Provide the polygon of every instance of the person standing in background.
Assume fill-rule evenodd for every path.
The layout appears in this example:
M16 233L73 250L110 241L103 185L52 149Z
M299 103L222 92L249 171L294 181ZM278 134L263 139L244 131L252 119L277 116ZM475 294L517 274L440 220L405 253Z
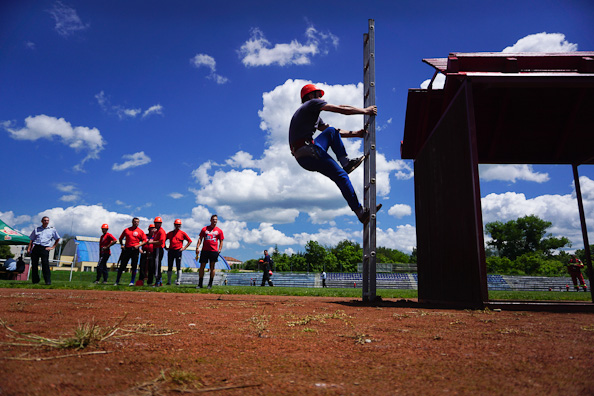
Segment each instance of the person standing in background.
M173 266L173 262L175 261L177 270L176 285L180 285L180 274L181 268L182 252L188 248L192 242L192 240L185 232L181 230L182 223L180 219L176 219L174 222L174 230L173 230L166 234L166 241L169 240L169 247L165 247L168 252L168 268L167 277L168 275L167 285L171 285L171 279ZM183 245L184 241L187 241L186 246Z
M50 220L48 216L44 216L41 220L42 225L33 230L33 231L30 235L30 241L26 253L31 255L32 277L32 283L35 284L39 283L40 279L38 270L39 260L41 260L42 272L44 279L46 285L51 285L51 273L49 263L49 252L56 247L60 240L60 236L55 228L49 226Z
M199 258L200 265L199 274L199 283L197 288L202 288L206 263L210 262L210 276L208 288L211 290L215 274L215 268L218 257L223 247L224 234L222 230L216 226L218 221L218 217L216 214L211 216L211 224L203 228L200 233L196 251L197 260ZM200 246L204 240L204 246L201 254L200 252Z
M140 220L135 216L132 221L132 226L123 231L119 239L120 245L122 245L122 252L120 258L121 261L118 270L116 281L114 286L118 286L123 272L127 268L127 264L131 259L131 279L130 286L134 286L134 281L136 274L140 250L141 246L145 244L147 240L145 233L138 227ZM125 246L124 243L124 238L125 240Z
M107 261L111 255L111 251L110 248L118 241L112 234L108 232L109 227L108 224L104 224L101 226L102 234L99 243L99 261L97 267L97 274L95 284L99 283L101 276L103 276L103 284L106 284L108 280L108 276Z
M154 218L155 232L153 240L149 242L153 245L154 250L155 272L155 287L162 286L162 275L161 271L162 261L164 255L164 251L166 239L166 233L162 227L162 218L158 216Z

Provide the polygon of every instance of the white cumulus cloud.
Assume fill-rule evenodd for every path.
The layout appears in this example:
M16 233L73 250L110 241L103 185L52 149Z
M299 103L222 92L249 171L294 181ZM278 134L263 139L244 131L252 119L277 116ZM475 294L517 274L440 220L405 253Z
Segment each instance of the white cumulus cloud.
M67 37L77 32L85 30L90 26L88 23L83 23L76 10L66 5L59 1L58 1L53 4L52 8L48 11L55 21L55 29L62 37Z
M216 73L216 63L215 59L211 56L206 54L196 54L190 61L193 66L197 68L205 67L210 70L210 74L206 77L213 80L218 84L223 84L228 83L229 79L220 75Z
M506 165L480 164L479 167L480 176L481 180L488 181L498 180L501 181L509 181L514 183L518 180L533 181L531 182L543 183L549 181L549 175L546 173L535 172L531 165Z
M501 51L505 53L528 52L556 53L559 52L570 52L577 51L578 45L567 41L564 34L560 33L551 33L541 32L543 33L532 34L518 40L514 45L505 48Z
M572 241L574 249L584 248L575 190L571 193L562 195L558 194L537 196L533 198L527 198L524 193L509 192L498 194L490 194L482 198L482 211L484 224L495 221L504 222L528 215L534 215L553 224L548 231L556 236L565 236ZM586 221L590 228L591 233L594 222L594 181L586 177L580 177Z
M412 213L412 209L409 205L403 204L397 204L393 206L388 210L388 214L397 218L401 218L405 216L410 216Z
M250 38L243 44L238 52L245 66L263 66L278 65L282 66L291 65L305 65L311 63L311 58L316 55L328 53L329 44L335 47L338 45L338 38L330 32L326 33L320 32L313 27L309 27L305 32L306 42L302 43L297 40L293 40L289 43L285 43L273 44L265 38L264 34L260 29L256 28L252 29Z
M81 126L74 127L63 118L57 118L41 114L43 115L30 116L25 119L25 127L18 129L11 128L11 122L6 122L2 123L3 127L7 130L13 139L35 141L41 139L52 140L57 137L62 143L77 151L83 151L87 153L86 157L79 164L75 166L75 170L82 170L82 166L87 160L99 158L99 153L104 147L105 142L100 132L97 128L92 128Z
M151 162L151 158L146 155L143 151L135 153L123 155L122 158L127 160L120 164L113 164L112 170L117 171L121 171L140 166L147 164Z
M56 189L61 192L65 193L65 195L61 196L59 199L64 202L73 202L77 201L81 198L81 194L82 194L76 185L72 184L62 183L56 184Z
M287 142L288 124L294 112L300 105L299 93L302 86L310 81L288 79L285 83L263 94L263 107L259 112L261 129L265 135L267 148L261 155L257 156L241 151L233 155L221 164L206 161L191 173L200 186L193 190L197 203L214 208L228 220L263 222L278 224L294 222L301 213L307 214L313 224L318 224L333 221L335 217L343 215L353 216L336 185L323 175L302 169L291 155ZM390 193L390 173L398 178L405 179L412 177L412 171L409 164L400 160L389 161L381 152L377 154L377 176L378 195L384 196ZM362 85L330 85L322 83L318 84L326 93L325 99L330 103L362 106ZM363 122L362 116L346 116L323 112L324 121L343 129L352 130L361 129ZM351 158L362 154L362 139L343 139L345 146ZM361 201L363 171L361 166L349 176Z
M578 45L567 41L564 34L560 33L551 33L541 32L543 33L532 34L519 39L514 45L506 47L501 51L505 53L532 52L550 53L578 51ZM433 89L443 89L445 82L445 75L438 73L432 86ZM431 80L427 79L421 83L421 89L427 89Z
M159 104L151 106L147 109L143 111L142 108L135 108L125 107L121 105L115 105L111 103L110 98L106 95L104 91L100 91L99 93L95 95L95 98L100 107L108 114L113 114L117 115L121 119L131 118L135 118L142 113L142 118L145 118L154 114L163 115L163 106Z

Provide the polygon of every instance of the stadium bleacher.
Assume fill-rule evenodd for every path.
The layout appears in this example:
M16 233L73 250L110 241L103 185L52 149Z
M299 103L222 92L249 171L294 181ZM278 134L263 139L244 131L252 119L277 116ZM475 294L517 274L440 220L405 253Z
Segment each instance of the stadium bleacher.
M488 290L513 291L523 290L528 291L559 291L574 290L572 281L570 277L509 276L505 275L489 274L487 278ZM288 287L322 287L320 273L305 273L275 272L271 279L275 286ZM376 287L380 289L418 289L418 278L417 273L377 273L376 278ZM262 278L262 272L244 272L238 273L217 271L214 283L215 285L246 286L260 286ZM326 283L329 288L362 288L362 273L328 273ZM198 283L198 274L183 272L181 284L194 285ZM586 279L586 285L590 291L590 282ZM207 272L205 279L209 276Z

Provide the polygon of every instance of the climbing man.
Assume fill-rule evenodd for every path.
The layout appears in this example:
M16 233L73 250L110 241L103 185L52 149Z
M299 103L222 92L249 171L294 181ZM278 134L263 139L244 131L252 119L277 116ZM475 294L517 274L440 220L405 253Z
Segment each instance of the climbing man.
M348 175L364 161L365 156L353 159L349 159L341 138L364 137L367 132L363 129L356 131L347 131L327 125L319 116L321 111L325 111L347 115L363 114L368 115L377 115L377 109L376 105L363 108L359 108L347 105L332 105L321 99L324 95L324 91L318 88L313 84L307 84L301 90L301 98L302 104L294 114L291 120L289 131L289 142L292 154L303 169L320 173L334 181L351 209L362 223L367 223L371 212L361 206ZM338 159L340 166L327 152L330 147ZM313 135L318 130L322 131L320 135L314 139ZM381 204L377 206L377 210L381 209Z

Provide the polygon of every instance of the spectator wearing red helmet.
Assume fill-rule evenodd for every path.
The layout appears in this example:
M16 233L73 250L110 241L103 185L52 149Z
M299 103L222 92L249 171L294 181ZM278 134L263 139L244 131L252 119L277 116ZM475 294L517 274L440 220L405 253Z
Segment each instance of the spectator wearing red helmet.
M166 239L166 233L162 227L162 218L158 215L154 220L155 229L155 233L153 237L153 241L148 242L154 246L155 268L155 287L162 286L162 282L161 267L162 259L164 255L164 250Z
M108 276L107 261L111 254L110 248L118 241L112 234L108 232L109 227L108 224L103 224L101 227L102 234L100 238L99 245L99 259L97 267L97 274L95 284L99 284L101 276L103 276L103 284L106 284L108 280Z
M133 286L136 273L141 246L147 242L146 234L138 227L140 221L136 216L132 220L132 226L124 230L119 238L119 241L122 246L122 251L120 259L120 265L118 269L117 277L114 286L118 286L123 272L126 269L128 261L131 261L131 279L130 286Z
M140 265L140 269L139 280L141 280L143 285L147 285L152 284L155 271L154 256L154 245L150 243L153 239L155 231L155 227L154 224L150 224L148 228L147 238L147 242L141 249Z
M166 234L166 241L169 241L169 246L164 248L168 251L168 260L167 285L171 284L172 271L173 267L173 262L175 261L177 270L176 285L180 285L180 276L181 266L182 252L188 248L192 242L192 240L185 232L181 230L182 223L180 219L176 219L174 222L174 229ZM184 241L186 241L186 245L184 247Z
M324 95L324 91L318 88L313 84L307 84L302 88L301 93L302 104L294 114L291 120L289 131L289 142L292 153L301 167L309 171L319 172L336 183L349 206L363 224L369 220L369 209L365 210L360 204L348 175L362 163L365 157L349 159L341 138L364 137L366 131L362 129L358 131L347 131L332 127L325 123L319 116L321 111L325 111L347 115L363 114L368 115L377 115L377 106L371 106L364 108L359 108L347 105L332 105L321 99ZM340 166L327 152L330 147L340 162ZM313 136L316 130L323 131L314 140Z

